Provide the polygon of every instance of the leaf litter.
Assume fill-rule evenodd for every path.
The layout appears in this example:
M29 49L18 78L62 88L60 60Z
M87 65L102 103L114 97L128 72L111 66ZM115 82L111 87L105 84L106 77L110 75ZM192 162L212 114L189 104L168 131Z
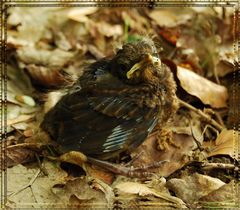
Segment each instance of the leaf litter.
M238 169L236 153L236 143L239 133L234 129L239 120L234 115L238 100L231 93L234 87L232 83L236 66L236 56L233 51L233 10L226 8L137 8L103 8L91 7L71 8L10 8L8 20L8 40L7 45L11 53L7 61L8 75L7 103L8 127L7 149L8 155L0 162L8 162L8 198L7 206L11 208L29 207L33 208L44 207L112 208L117 207L133 208L142 207L164 207L178 208L218 206L232 207L236 205L235 192L231 188L236 179L235 174ZM45 113L56 103L63 93L62 88L72 82L83 73L85 66L103 57L112 55L116 47L127 41L133 41L144 35L151 35L159 47L159 54L173 72L178 88L177 94L180 101L180 107L175 117L170 121L165 129L157 126L143 144L130 154L131 164L136 167L156 161L168 161L156 168L148 170L154 175L148 180L118 176L88 164L80 165L86 173L79 176L74 176L66 171L56 159L48 158L55 153L53 148L47 146L48 138L37 129ZM74 162L65 158L64 162ZM228 198L229 202L223 202Z

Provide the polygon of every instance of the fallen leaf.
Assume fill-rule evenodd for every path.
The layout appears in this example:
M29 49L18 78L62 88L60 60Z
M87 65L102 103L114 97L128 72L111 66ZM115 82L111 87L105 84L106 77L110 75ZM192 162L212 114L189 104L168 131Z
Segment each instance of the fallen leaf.
M92 181L90 177L78 177L80 178L75 178L66 182L62 188L62 186L58 187L58 185L53 186L52 191L56 197L60 198L64 202L66 206L70 207L87 208L95 207L107 208L108 206L107 199L106 201L105 195L102 191L94 189L91 185Z
M182 88L190 94L195 96L199 98L204 104L206 104L210 105L215 108L219 108L226 107L227 105L228 93L226 87L216 84L209 80L187 69L186 69L179 66L177 68L177 76L180 81Z
M29 115L31 114L27 115L24 114L20 115L17 117L16 118L7 120L7 124L8 126L18 123L27 121L33 119L34 115Z
M63 50L68 51L73 48L72 47L72 46L70 42L62 31L56 31L56 33L54 33L55 42L58 47Z
M88 19L87 15L90 15L96 12L97 12L98 8L96 7L83 7L79 8L75 8L70 10L67 16L71 19L79 22L86 22Z
M179 9L180 8L174 9L168 9L158 8L159 9L154 9L149 15L159 26L164 27L174 27L184 23L191 19L193 15L193 11L188 9L189 10L187 10L183 8ZM174 12L173 10L174 10L176 11Z
M204 142L203 146L207 147L207 153L209 157L217 155L228 155L234 158L235 154L235 150L237 143L238 139L238 135L239 135L238 131L223 129L215 141L208 142Z
M89 52L97 59L103 59L101 58L105 57L105 55L93 45L88 45L87 47Z
M8 189L7 187L8 193L7 202L6 206L13 208L46 208L67 207L63 200L54 194L51 190L54 185L62 182L66 179L67 173L60 168L57 164L52 162L44 161L42 165L48 175L43 175L39 168L28 168L22 165L18 165L8 169L8 176L7 183Z
M235 188L238 187L236 182L235 181L231 181L230 183L224 185L218 189L212 192L211 192L207 195L200 198L199 202L202 206L204 208L233 208L237 207L238 204L237 201L238 200Z
M100 33L107 37L112 37L119 36L123 35L123 27L119 24L112 25L106 22L100 21L102 22L98 22L97 25L98 29Z
M18 105L13 104L9 103L7 105L7 116L8 118L6 119L10 120L11 118L11 120L17 118L21 113L21 107Z
M11 127L17 130L26 130L29 125L28 123L24 122L19 122L21 123L12 124Z
M178 134L174 133L171 140L175 145L169 142L165 142L168 144L166 149L161 151L157 149L157 133L154 133L148 137L138 148L134 150L132 154L131 154L134 160L132 163L133 167L138 167L140 165L145 165L152 164L156 162L167 160L170 161L164 163L158 167L150 170L155 173L166 177L182 167L190 160L191 151L197 146L192 136L183 134ZM161 138L160 136L159 142L161 142ZM134 157L138 156L135 160L134 158Z
M36 105L34 99L32 97L25 95L17 95L15 96L16 100L18 100L20 102L30 106L35 106Z
M216 66L216 69L218 76L223 77L229 73L233 72L235 68L234 64L226 60L220 60Z
M10 21L8 21L8 24L13 25L18 25L17 29L17 33L14 31L8 30L8 42L12 42L15 45L32 46L42 38L47 37L48 35L47 31L50 30L46 27L48 23L49 17L59 10L59 8L55 7L45 7L41 9L32 7L31 8L23 7L13 7L9 9L9 17Z
M2 155L0 160L1 164L7 167L10 167L16 165L25 163L30 162L36 159L35 155L38 153L40 153L40 147L39 147L35 144L18 144L16 145L12 145L8 146L2 150L3 153L4 151L6 155L3 156ZM4 163L6 164L3 164Z
M117 189L119 193L128 194L136 194L140 196L143 196L152 195L165 200L173 203L177 206L181 208L185 207L185 203L183 202L178 198L170 195L171 194L166 194L155 191L157 190L152 189L145 185L140 183L134 182L122 182L124 183L120 183L115 186L115 189Z
M54 67L54 68L58 67L62 67L68 63L70 62L74 55L74 53L72 52L67 52L58 48L53 50L38 49L35 47L31 47L27 46L29 47L23 47L17 50L17 54L20 61L21 61L25 64L32 64L50 67Z
M225 183L220 180L216 178L212 178L212 177L195 173L193 175L187 176L180 179L176 178L171 179L167 182L166 186L175 193L177 197L181 198L184 201L188 203L192 203L199 200L202 197L207 195L211 192L218 189L224 185Z

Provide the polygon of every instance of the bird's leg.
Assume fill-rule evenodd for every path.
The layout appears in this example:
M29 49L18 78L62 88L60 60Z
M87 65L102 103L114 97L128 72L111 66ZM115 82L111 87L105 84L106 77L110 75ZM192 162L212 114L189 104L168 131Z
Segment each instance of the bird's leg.
M85 163L89 163L99 167L106 170L115 173L113 174L117 174L129 177L138 177L140 178L145 177L149 177L153 175L153 173L147 171L150 169L159 167L162 163L167 162L164 160L165 161L154 162L154 163L137 167L129 166L129 167L119 164L109 162L90 157L85 156L83 153L75 151L71 151L71 152L66 153L57 158L53 158L49 157L47 158L54 160L71 163L83 167L84 162Z
M65 162L77 165L79 165L81 168L84 162L85 163L87 160L87 158L83 153L75 151L71 151L63 154L59 157L45 156L50 160L54 160L62 162Z
M143 165L138 167L136 167L135 166L134 171L143 171L156 168L160 167L163 163L168 162L170 161L166 160L163 160L161 161L156 161L152 163Z
M162 163L167 162L165 161L154 162L153 164L145 165L138 167L134 168L133 166L128 167L123 165L112 163L105 161L99 160L94 158L89 157L87 158L87 162L88 162L95 165L100 167L106 170L113 172L113 173L129 177L148 177L152 176L153 173L146 171L150 169L159 167Z

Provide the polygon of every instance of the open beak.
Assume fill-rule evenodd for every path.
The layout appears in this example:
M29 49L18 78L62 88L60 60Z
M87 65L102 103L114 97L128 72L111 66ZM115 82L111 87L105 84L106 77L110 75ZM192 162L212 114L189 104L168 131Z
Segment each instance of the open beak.
M132 77L133 73L145 67L149 64L159 65L160 63L160 59L151 55L148 53L145 57L144 59L143 59L139 62L134 65L133 66L127 73L126 75L129 80Z

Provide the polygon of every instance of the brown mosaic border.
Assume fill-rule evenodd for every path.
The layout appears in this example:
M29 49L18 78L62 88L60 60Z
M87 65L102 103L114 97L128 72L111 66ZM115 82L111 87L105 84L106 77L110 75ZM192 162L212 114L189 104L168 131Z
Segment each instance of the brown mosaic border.
M234 122L236 122L240 119L240 100L239 96L240 86L240 72L239 68L240 54L239 50L240 46L240 34L238 34L240 30L240 13L239 9L240 3L238 0L231 1L215 0L185 0L179 1L143 0L69 0L0 0L0 7L1 5L0 15L1 19L0 24L0 65L0 112L1 116L0 125L0 141L2 142L0 145L0 159L4 161L6 154L6 146L7 122L7 74L6 63L7 23L7 10L11 7L97 7L152 7L204 7L234 7L235 11L234 16L234 28L235 34L233 46L234 47L234 51L237 55L237 64L234 71L233 88L233 95L236 101L239 101L233 108L236 119ZM1 169L0 176L0 182L1 186L0 191L0 200L1 198L0 208L4 208L7 201L7 170L1 170L6 168L6 162L1 161L0 168ZM239 141L240 137L240 124L234 124L233 128L234 130L235 156L236 160L240 161L240 145ZM235 207L240 209L240 184L235 184L234 190L236 194ZM236 175L240 180L240 172L236 170ZM29 208L27 203L23 208ZM52 206L46 203L46 207L50 207ZM154 207L149 208L153 209Z
M0 160L3 160L6 155L6 140L5 142L7 131L7 83L6 64L5 66L6 60L6 44L7 30L5 30L7 25L6 18L5 19L6 15L5 16L6 11L4 6L4 2L0 3L1 8L0 15L1 19L0 24L0 49L1 47L0 54L0 106L0 141L1 141L0 148ZM0 208L3 207L4 203L6 203L7 186L7 175L6 170L4 170L6 167L6 163L5 161L1 161L0 166L1 171L0 172L0 184L1 182L0 195L1 203Z

